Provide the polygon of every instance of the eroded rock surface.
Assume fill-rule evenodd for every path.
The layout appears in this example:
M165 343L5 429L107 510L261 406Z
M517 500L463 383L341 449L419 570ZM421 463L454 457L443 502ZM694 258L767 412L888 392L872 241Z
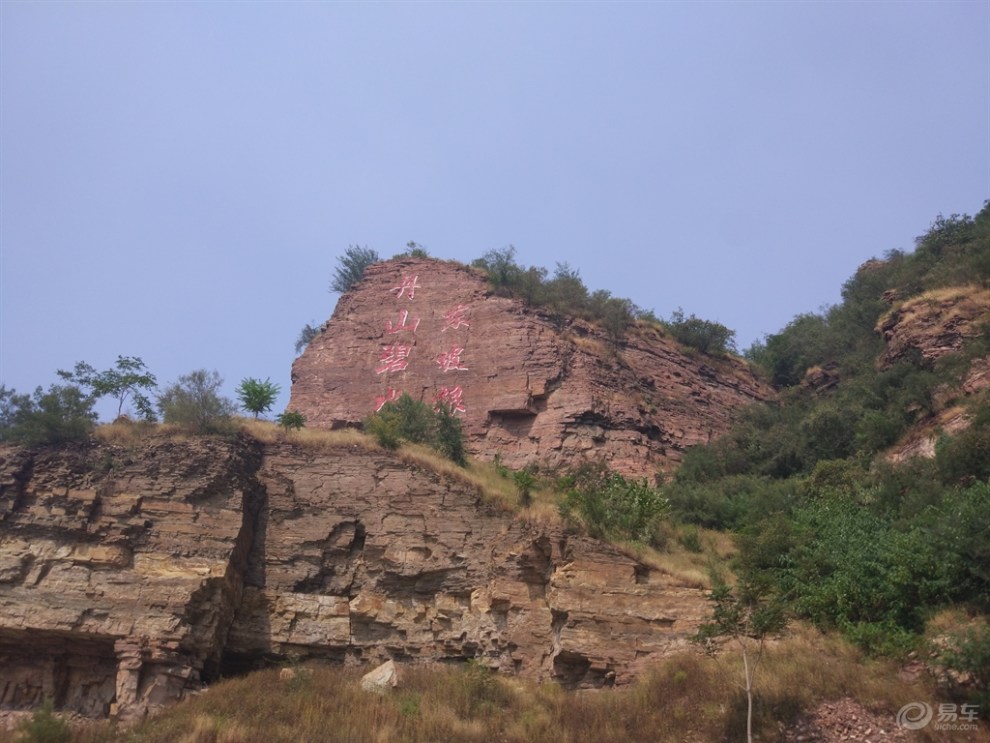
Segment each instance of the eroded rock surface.
M876 328L885 340L885 348L880 360L881 367L885 368L912 354L918 354L925 362L932 362L946 355L958 352L966 341L983 333L985 324L990 321L990 290L973 287L956 287L929 292L904 302L881 318Z
M240 441L156 439L120 446L102 444L34 452L0 446L0 668L0 708L26 709L51 696L58 707L90 715L137 716L178 699L217 676L293 656L351 663L477 659L501 670L580 687L627 683L649 664L682 645L708 609L702 593L593 540L520 521L484 502L475 488L460 479L406 464L386 453L353 446L318 452L291 445Z
M386 401L404 393L427 402L443 399L459 410L472 454L491 458L497 451L507 465L517 469L531 462L570 466L584 460L603 461L625 475L650 477L674 467L686 447L707 442L726 430L739 408L772 395L741 360L687 354L657 327L639 322L617 345L597 326L581 321L559 321L518 301L493 295L483 275L458 263L408 258L374 264L354 290L342 296L330 320L294 364L290 408L306 415L307 425L330 428L356 425Z
M35 705L51 697L58 706L87 714L131 713L167 704L216 674L226 634L241 596L246 554L254 541L253 526L264 497L252 476L261 459L259 447L202 440L194 442L166 441L130 448L85 446L29 451L0 447L0 666L13 672L0 674L0 706L16 708Z

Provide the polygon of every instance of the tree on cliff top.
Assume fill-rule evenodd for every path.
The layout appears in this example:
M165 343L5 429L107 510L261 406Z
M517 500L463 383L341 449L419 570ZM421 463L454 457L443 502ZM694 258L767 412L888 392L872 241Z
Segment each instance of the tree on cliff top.
M338 264L333 277L330 288L331 292L343 293L349 290L362 278L367 267L379 260L377 252L367 247L362 247L351 245L338 260Z
M86 362L77 362L72 371L58 370L57 374L68 382L88 392L93 401L106 395L118 400L117 418L122 415L125 403L130 399L135 409L142 419L149 421L155 421L155 412L151 401L147 395L154 391L157 385L156 377L148 370L140 357L119 356L114 368L99 372Z
M178 425L200 433L222 432L228 427L231 417L237 410L236 405L229 399L220 395L219 391L223 383L222 377L215 371L210 372L201 369L179 377L178 381L168 387L158 398L157 403L165 423Z
M245 378L235 390L242 407L256 417L270 409L280 391L280 386L267 378L263 381L253 378Z

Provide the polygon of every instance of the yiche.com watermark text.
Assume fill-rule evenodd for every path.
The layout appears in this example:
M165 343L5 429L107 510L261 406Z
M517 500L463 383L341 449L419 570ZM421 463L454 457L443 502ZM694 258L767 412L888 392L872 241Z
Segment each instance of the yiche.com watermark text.
M896 716L897 727L908 730L919 730L931 726L934 730L947 731L976 731L979 726L979 705L973 704L960 704L946 703L938 704L937 708L925 702L914 702L906 705L900 709Z

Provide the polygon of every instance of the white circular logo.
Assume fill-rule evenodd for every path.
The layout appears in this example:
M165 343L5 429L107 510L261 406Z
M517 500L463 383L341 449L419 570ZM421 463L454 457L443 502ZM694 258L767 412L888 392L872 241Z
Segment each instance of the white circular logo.
M918 730L923 728L928 725L933 716L933 709L929 704L921 702L914 702L906 705L901 708L897 714L896 719L897 725L901 728L911 730Z

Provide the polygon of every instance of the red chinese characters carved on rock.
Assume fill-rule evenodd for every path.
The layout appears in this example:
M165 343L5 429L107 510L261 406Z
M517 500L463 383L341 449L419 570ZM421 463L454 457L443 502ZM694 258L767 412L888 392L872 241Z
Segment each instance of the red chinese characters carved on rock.
M463 347L452 346L449 350L440 354L436 360L441 370L445 372L456 370L465 371L469 369L466 366L462 366L461 355L464 351Z
M463 390L459 385L453 388L442 387L439 391L435 399L436 405L445 404L454 412L465 413L466 409L463 404Z
M408 357L412 350L412 346L400 344L394 344L382 347L382 349L379 360L379 365L375 370L376 374L382 374L388 372L399 372L405 370L408 365Z
M409 323L409 311L403 310L399 313L398 324L395 326L391 320L387 320L385 331L388 334L395 334L404 331L409 331L415 334L420 322L420 318L414 318L413 322Z
M419 288L417 275L411 277L407 275L402 277L401 283L397 286L393 287L390 291L397 294L397 298L401 298L405 295L410 300L414 299L416 289Z
M443 316L444 324L441 333L449 329L457 329L463 326L470 327L470 323L468 322L466 316L470 307L462 304L448 310Z

